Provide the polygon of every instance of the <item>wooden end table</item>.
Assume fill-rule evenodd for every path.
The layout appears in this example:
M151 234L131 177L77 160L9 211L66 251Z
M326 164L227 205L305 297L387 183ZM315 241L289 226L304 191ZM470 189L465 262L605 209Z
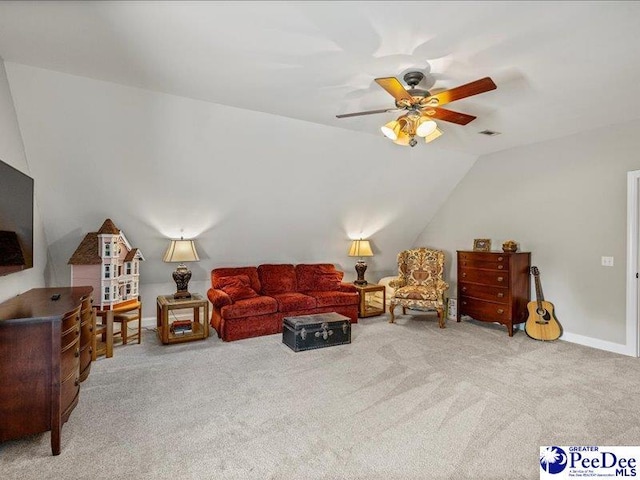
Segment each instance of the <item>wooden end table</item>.
M367 317L381 315L385 313L386 295L386 289L384 285L372 284L368 284L366 285L354 285L358 291L360 299L359 306L359 312L358 316L362 318ZM375 292L382 292L382 302L381 307L377 301L373 303Z
M209 307L208 300L199 294L192 294L191 298L174 298L173 295L161 295L157 297L157 330L158 336L163 344L168 344L179 343L202 339L206 339L209 335L209 326L208 321ZM176 334L171 331L171 322L169 318L170 311L184 309L193 309L192 328L192 332ZM203 310L202 322L200 322L200 309Z

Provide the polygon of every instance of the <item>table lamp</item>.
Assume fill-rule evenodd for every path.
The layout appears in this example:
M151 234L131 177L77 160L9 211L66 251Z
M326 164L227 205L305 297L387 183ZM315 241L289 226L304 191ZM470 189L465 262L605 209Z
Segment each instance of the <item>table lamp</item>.
M355 266L355 269L357 273L357 279L353 283L356 285L365 286L368 282L364 278L364 274L367 268L367 265L362 258L366 256L374 256L368 240L357 239L359 240L353 240L348 255L351 257L359 257L359 259Z
M185 240L182 238L179 240L172 240L163 258L163 262L180 262L173 274L173 278L176 283L177 290L173 298L190 298L191 294L188 291L188 283L193 273L187 267L184 262L200 261L193 240Z

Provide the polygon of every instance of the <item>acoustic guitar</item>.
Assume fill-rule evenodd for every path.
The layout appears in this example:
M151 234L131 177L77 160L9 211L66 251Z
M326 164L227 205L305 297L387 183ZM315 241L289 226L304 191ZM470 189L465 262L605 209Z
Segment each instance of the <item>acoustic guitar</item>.
M529 302L527 306L529 314L525 326L525 330L528 336L536 340L547 341L557 340L562 335L562 330L558 322L555 317L553 305L549 302L545 301L543 295L539 275L539 271L537 267L533 266L530 270L535 279L536 301Z

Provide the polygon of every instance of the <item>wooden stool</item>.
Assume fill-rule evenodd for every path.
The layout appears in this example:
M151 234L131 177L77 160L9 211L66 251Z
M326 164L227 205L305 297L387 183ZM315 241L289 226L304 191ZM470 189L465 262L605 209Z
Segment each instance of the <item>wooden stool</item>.
M141 344L142 303L139 296L138 300L121 308L117 308L113 310L113 321L120 324L120 331L115 333L120 335L122 339L122 342L125 346L129 340L137 338L137 343ZM134 321L138 321L137 331L129 336L128 323Z
M92 361L96 360L98 355L106 355L106 358L111 358L113 355L113 311L97 311L97 309L92 309L92 326L91 351ZM97 323L97 317L101 317L101 323ZM98 338L99 336L101 340L99 343Z

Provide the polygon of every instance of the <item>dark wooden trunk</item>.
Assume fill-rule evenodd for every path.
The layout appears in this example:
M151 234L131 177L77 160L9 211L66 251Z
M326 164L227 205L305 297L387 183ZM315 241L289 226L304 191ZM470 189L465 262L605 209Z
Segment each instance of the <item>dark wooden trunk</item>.
M295 352L351 343L351 323L349 318L334 312L327 313L289 317L283 319L283 342Z

